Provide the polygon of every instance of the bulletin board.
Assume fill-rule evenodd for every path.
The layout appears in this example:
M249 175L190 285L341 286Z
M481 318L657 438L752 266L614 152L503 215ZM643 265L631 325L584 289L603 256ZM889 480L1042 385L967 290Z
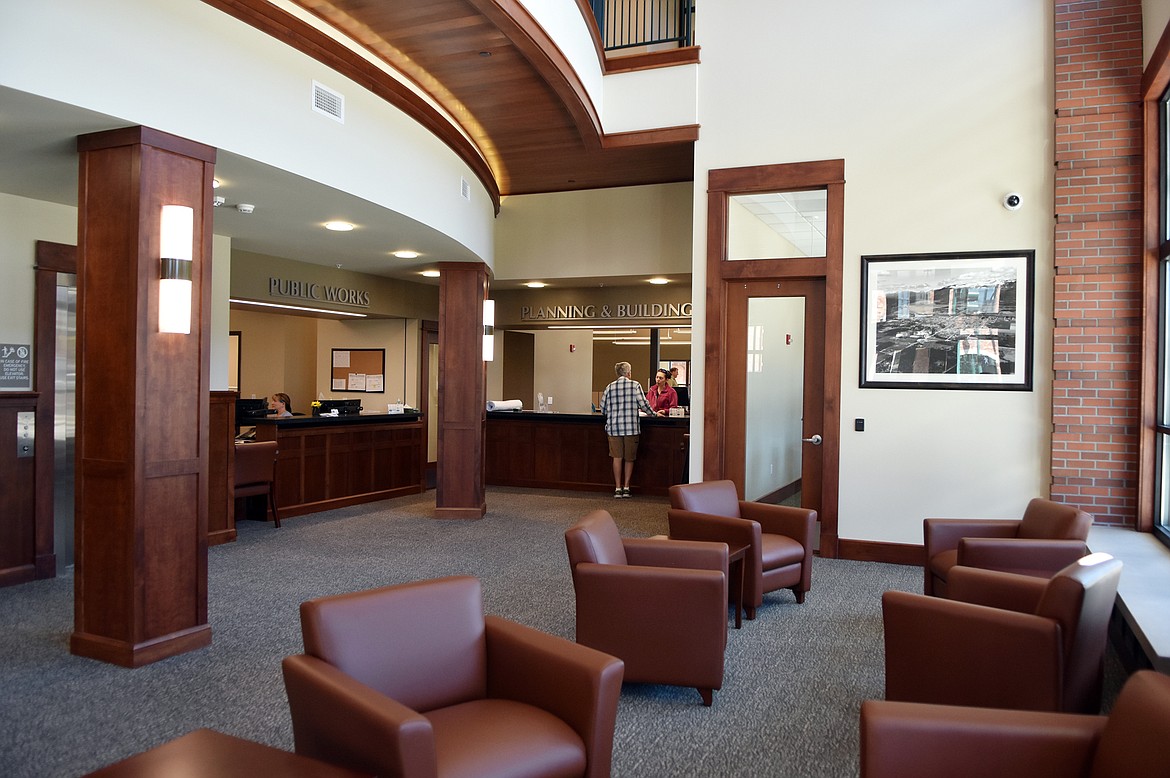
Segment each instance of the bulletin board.
M333 348L331 358L331 391L339 392L385 393L385 349L339 349Z

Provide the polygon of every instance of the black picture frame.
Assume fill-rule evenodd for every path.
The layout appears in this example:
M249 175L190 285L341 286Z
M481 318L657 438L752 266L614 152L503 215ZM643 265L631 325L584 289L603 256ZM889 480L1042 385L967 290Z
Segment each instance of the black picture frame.
M1033 384L1033 342L1035 250L1025 250L879 255L861 256L861 293L860 388L1031 391Z

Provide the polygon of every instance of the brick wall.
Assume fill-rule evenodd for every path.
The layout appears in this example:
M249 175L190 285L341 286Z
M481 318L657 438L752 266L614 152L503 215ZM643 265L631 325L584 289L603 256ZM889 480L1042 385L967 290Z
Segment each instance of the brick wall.
M1140 86L1143 54L1140 0L1096 0L1055 3L1055 256L1053 381L1052 498L1079 506L1095 515L1097 523L1135 526L1140 408L1142 208L1142 110Z

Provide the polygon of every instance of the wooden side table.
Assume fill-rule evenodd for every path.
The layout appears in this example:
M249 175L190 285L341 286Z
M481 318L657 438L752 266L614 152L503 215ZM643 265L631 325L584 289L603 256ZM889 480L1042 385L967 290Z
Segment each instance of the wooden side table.
M743 608L743 599L745 572L745 555L750 547L749 544L735 547L729 547L728 561L729 565L728 582L734 596L735 612L735 629L741 629L741 612Z
M255 778L259 776L280 776L290 778L358 778L365 774L359 773L265 745L206 729L199 729L172 741L101 769L87 775L99 778L156 778L174 776L214 776L218 778Z

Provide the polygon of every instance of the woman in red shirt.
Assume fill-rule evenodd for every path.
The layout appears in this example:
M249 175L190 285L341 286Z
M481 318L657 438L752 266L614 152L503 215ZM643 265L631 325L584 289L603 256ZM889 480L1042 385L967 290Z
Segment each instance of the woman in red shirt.
M658 416L665 416L669 414L669 409L678 405L677 391L669 385L669 372L661 368L656 374L655 383L647 393L647 399L651 407Z

